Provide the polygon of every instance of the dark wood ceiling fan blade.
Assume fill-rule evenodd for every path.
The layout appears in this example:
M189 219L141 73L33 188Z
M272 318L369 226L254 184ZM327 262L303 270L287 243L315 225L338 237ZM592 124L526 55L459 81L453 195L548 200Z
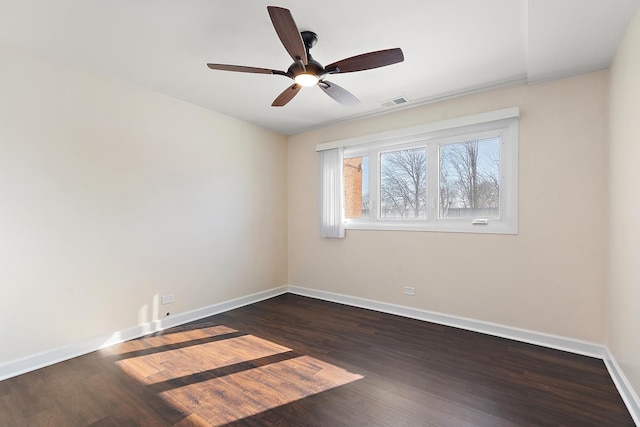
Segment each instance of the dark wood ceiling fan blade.
M303 65L307 65L307 56L306 49L299 30L289 10L284 8L273 6L268 6L267 8L274 27L284 47L294 61L302 61Z
M208 63L207 65L210 69L227 71L240 72L250 73L267 74L271 74L286 75L286 73L282 71L263 68L244 66L233 65L221 64L216 64Z
M366 53L344 59L328 65L324 68L333 73L337 72L341 73L345 73L365 70L382 67L404 61L403 51L399 48L395 48Z
M273 101L272 106L280 107L285 105L299 93L301 86L296 83L286 89Z
M328 95L336 101L341 104L345 106L355 106L360 104L360 101L352 94L343 88L331 82L324 80L317 85Z

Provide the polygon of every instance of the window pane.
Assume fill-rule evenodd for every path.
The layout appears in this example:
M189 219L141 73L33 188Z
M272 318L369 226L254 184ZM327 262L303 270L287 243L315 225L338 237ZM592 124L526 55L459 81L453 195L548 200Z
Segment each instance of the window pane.
M380 170L381 174L380 185L380 217L385 218L426 218L427 214L427 203L426 154L425 147L380 153Z
M439 147L439 162L440 166L439 181L439 218L486 218L499 216L500 170L500 138L473 140L457 143L443 145Z
M345 218L369 218L368 171L368 165L369 157L367 156L344 158L344 188L345 196L344 200L345 206Z

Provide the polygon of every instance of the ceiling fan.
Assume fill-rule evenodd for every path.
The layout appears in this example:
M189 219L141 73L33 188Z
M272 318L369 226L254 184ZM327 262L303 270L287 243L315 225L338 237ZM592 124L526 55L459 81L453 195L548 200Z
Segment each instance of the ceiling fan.
M280 75L292 78L296 82L286 89L273 101L272 106L284 106L296 96L302 86L318 86L328 95L336 101L345 106L353 106L361 103L356 97L341 87L325 79L326 75L359 71L382 67L404 61L404 57L401 48L389 49L371 52L344 59L330 64L325 67L311 57L309 50L317 43L318 37L313 31L299 31L290 11L284 8L269 5L267 9L274 27L284 47L294 61L286 72L278 70L245 66L207 63L208 67L215 70Z

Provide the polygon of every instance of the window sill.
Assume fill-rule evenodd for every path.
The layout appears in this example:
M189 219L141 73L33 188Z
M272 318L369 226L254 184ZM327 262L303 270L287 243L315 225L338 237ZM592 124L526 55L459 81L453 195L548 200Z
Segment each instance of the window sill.
M350 230L366 230L389 231L406 231L429 232L463 233L480 234L503 234L514 235L518 234L518 229L516 224L510 224L496 220L487 224L471 224L471 220L465 220L463 221L442 221L428 222L424 221L402 222L383 221L371 222L362 221L345 223L345 229Z

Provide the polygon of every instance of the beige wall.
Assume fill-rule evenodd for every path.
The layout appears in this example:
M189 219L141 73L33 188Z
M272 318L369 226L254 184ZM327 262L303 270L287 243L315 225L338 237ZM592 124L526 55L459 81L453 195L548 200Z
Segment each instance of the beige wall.
M285 137L197 107L10 47L0 44L0 323L0 363L149 322L169 311L175 314L287 284L286 174L287 147ZM158 295L175 293L176 303L158 308Z
M609 286L607 316L607 346L636 392L640 394L640 222L640 167L640 54L640 11L631 23L614 59L611 69L610 114L610 163L609 167L610 191L610 216L609 221L610 239Z
M608 73L604 71L539 85L504 88L289 137L289 284L402 305L599 343L605 340L604 306L606 271ZM317 228L317 173L315 144L455 117L505 108L520 105L521 112L519 150L519 235L506 235L348 230L345 240L319 238ZM403 295L402 286L416 287L416 296Z

